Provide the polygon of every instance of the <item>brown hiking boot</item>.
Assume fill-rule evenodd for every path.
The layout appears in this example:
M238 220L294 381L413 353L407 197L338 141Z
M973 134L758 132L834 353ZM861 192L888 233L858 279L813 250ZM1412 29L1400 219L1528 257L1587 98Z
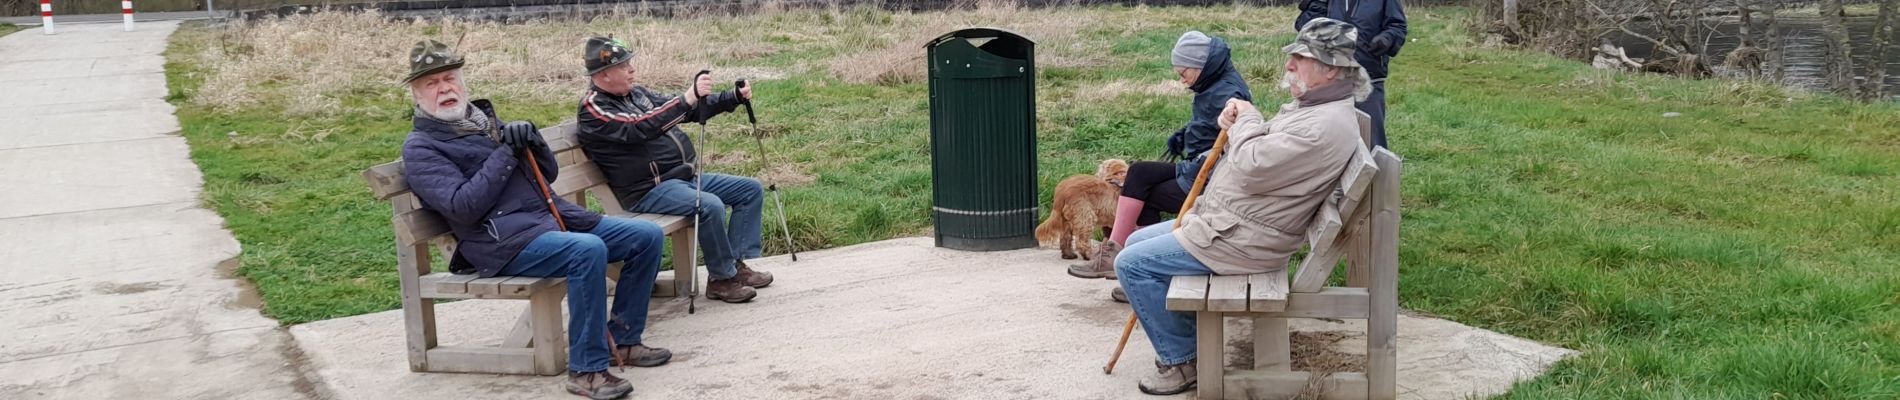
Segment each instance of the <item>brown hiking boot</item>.
M612 375L606 371L580 373L570 372L570 378L565 385L568 392L595 400L612 400L626 396L633 388L630 382Z
M756 295L755 289L745 285L736 277L726 279L709 281L705 294L706 298L713 300L722 300L729 303L743 303L752 300Z
M1197 372L1193 359L1177 365L1161 365L1157 360L1158 375L1144 378L1137 384L1141 392L1151 395L1172 395L1182 393L1193 389L1197 382Z
M670 361L672 354L668 349L650 347L643 345L634 345L632 346L617 346L615 351L616 366L632 365L638 367L655 367L666 364Z
M773 275L768 272L757 271L752 269L742 261L737 261L737 273L734 278L746 286L757 289L761 289L766 287L773 283L774 279Z
M1115 259L1121 249L1120 245L1112 241L1104 240L1098 248L1093 258L1085 263L1071 265L1067 272L1073 276L1088 279L1097 279L1102 278L1111 279L1117 279L1114 264Z
M1119 286L1117 286L1112 289L1111 294L1111 300L1115 302L1122 303L1130 303L1123 288Z

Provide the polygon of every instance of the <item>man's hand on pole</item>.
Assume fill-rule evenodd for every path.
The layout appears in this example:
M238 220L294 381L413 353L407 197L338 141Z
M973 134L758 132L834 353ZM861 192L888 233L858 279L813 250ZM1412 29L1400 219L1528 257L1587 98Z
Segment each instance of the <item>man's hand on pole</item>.
M710 71L704 70L697 74L689 81L688 92L683 95L688 105L694 106L698 106L699 101L712 92L713 82Z
M526 121L514 121L506 124L502 127L499 143L508 146L518 152L525 150L539 149L547 146L544 138L538 133L538 129L533 123Z

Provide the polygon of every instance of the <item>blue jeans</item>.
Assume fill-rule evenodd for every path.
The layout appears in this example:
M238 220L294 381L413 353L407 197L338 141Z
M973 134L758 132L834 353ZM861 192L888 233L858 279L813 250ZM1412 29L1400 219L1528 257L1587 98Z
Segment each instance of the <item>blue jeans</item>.
M693 215L697 195L700 227L696 236L711 280L729 279L737 274L735 261L760 257L763 189L759 182L751 178L720 174L706 174L701 176L704 192L694 190L693 181L676 179L663 182L647 193L643 199L628 208L628 212L676 215ZM726 207L732 208L729 227L727 223ZM691 257L676 254L673 257Z
M612 333L615 343L625 346L641 344L641 335L645 327L652 289L659 270L665 235L656 224L646 221L605 216L594 229L588 231L550 232L540 235L503 268L500 275L539 277L567 277L569 369L575 372L593 372L607 370L611 356L607 335ZM610 262L622 262L620 277L614 295L611 321L605 309L605 269Z
M1116 256L1115 265L1120 284L1161 362L1167 365L1177 365L1196 359L1195 337L1196 328L1193 314L1166 310L1165 306L1166 294L1172 277L1184 275L1209 275L1213 273L1207 266L1193 257L1180 243L1173 232L1173 220L1167 220L1138 230L1130 235L1127 246Z

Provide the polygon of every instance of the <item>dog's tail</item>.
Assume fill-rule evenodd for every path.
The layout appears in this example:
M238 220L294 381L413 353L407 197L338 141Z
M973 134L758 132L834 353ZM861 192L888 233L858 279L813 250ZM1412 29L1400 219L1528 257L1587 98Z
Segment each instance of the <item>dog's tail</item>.
M1052 211L1047 219L1039 225L1035 231L1035 236L1041 245L1046 246L1055 245L1060 240L1066 229L1067 224L1063 217L1063 210L1052 207Z

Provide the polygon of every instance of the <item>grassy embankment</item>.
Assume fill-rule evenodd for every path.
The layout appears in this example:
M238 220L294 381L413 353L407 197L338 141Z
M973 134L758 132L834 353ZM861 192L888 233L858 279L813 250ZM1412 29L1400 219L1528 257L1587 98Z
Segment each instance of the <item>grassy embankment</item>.
M1867 105L1754 84L1612 74L1540 54L1479 48L1463 33L1460 9L1414 9L1412 41L1395 63L1391 90L1393 144L1406 158L1401 298L1405 308L1584 351L1506 398L1892 398L1900 395L1900 186L1900 106ZM1150 158L1187 115L1187 95L1169 82L1166 51L1179 32L1195 28L1232 39L1243 72L1266 104L1285 99L1270 86L1279 76L1277 48L1291 37L1288 8L1108 8L1046 10L989 9L925 15L862 10L806 11L669 21L635 18L520 25L385 22L366 16L318 15L221 32L194 25L179 32L168 55L173 99L207 183L205 196L245 245L240 272L260 285L268 313L289 324L398 308L387 206L371 200L357 172L394 158L408 124L406 96L398 84L409 43L426 36L453 43L465 30L474 92L498 99L505 117L551 123L569 118L580 87L578 52L583 36L611 32L632 42L643 79L673 89L700 65L714 65L723 78L759 77L759 113L777 166L764 174L783 186L796 240L809 249L928 233L928 124L920 45L932 34L967 25L1008 26L1040 40L1039 135L1044 193L1065 175L1088 172L1101 157ZM714 170L757 175L743 123L728 117L712 125ZM768 252L781 252L782 239L768 229Z

